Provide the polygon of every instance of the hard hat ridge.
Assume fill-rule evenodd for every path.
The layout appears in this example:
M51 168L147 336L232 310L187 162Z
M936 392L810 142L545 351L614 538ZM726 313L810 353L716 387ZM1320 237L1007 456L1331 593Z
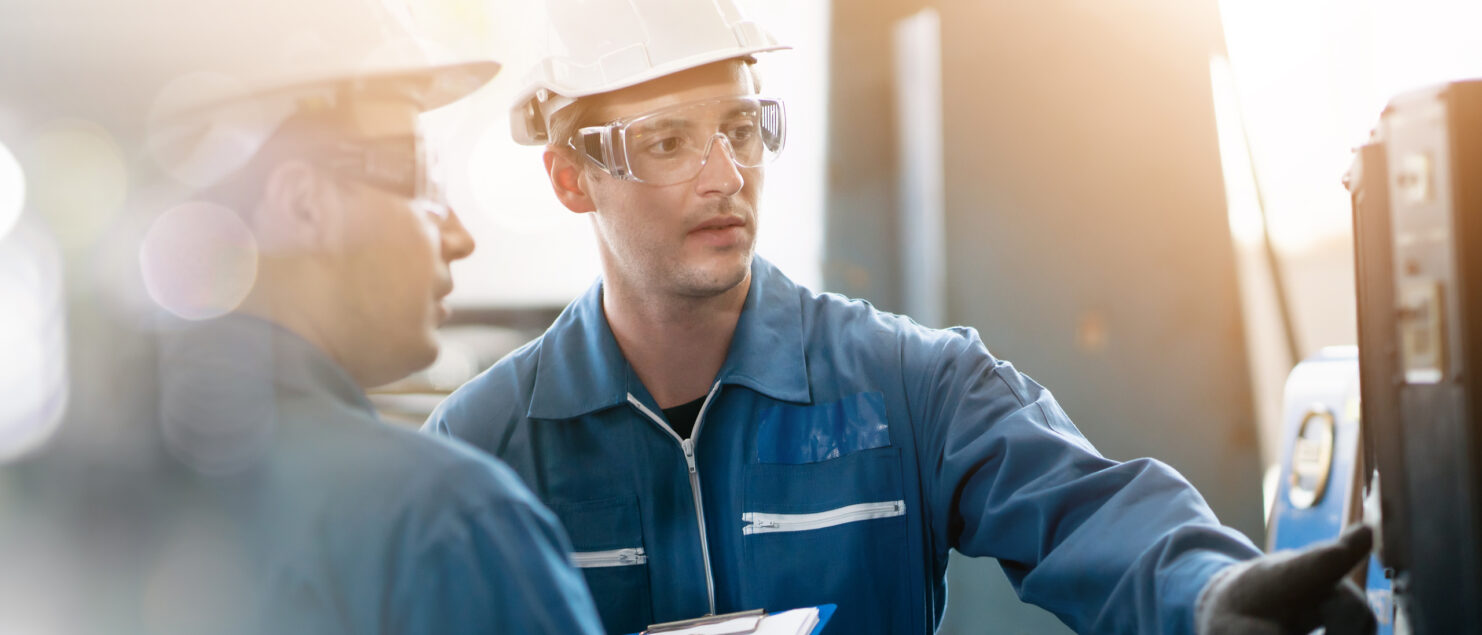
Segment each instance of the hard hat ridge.
M688 69L728 59L748 57L756 53L787 48L757 23L745 18L733 0L704 0L680 2L661 0L548 0L549 27L543 51L529 73L511 108L512 135L519 144L536 145L548 142L547 124L552 114L582 97L614 91Z

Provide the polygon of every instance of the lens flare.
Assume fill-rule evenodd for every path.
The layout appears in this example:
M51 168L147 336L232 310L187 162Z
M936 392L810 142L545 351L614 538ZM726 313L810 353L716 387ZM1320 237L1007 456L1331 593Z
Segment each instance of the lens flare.
M0 386L4 386L5 399L0 399L0 463L16 458L38 447L51 437L61 420L67 396L66 346L59 259L49 238L44 232L23 222L17 225L8 237L0 241L0 308L0 365Z
M169 210L156 219L145 236L139 250L139 262L146 291L155 304L179 317L190 320L203 320L221 316L237 308L256 282L258 248L252 233L235 212L220 205L202 202L188 202Z
M21 166L7 147L0 142L0 239L4 238L16 224L22 212L25 202L25 179Z
M247 91L246 86L230 76L213 73L199 72L176 77L156 95L150 110L146 145L150 155L164 172L184 184L197 188L205 188L217 183L248 163L277 125L292 110L292 104L260 100L241 100L192 114L202 104L210 104Z
M159 359L159 427L169 451L181 462L202 475L228 475L249 469L268 455L275 436L278 396L275 382L274 327L264 322L238 321L209 325L201 330L185 329L162 338Z
M29 205L47 219L56 232L58 240L65 250L91 245L109 224L124 202L128 188L128 172L123 152L107 130L94 123L78 120L61 120L48 124L35 140L28 157L31 187Z

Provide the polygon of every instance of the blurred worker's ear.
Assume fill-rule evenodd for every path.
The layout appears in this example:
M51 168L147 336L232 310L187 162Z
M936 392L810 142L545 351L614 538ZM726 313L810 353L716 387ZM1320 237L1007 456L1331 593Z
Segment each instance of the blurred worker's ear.
M332 223L337 212L333 208L340 203L332 183L320 170L302 160L287 160L273 168L264 183L263 192L258 208L254 211L252 225L262 250L267 254L318 251L332 246Z
M555 148L546 148L543 157L550 182L557 197L566 208L575 213L588 213L596 210L595 204L588 193L584 177L583 167L572 154Z

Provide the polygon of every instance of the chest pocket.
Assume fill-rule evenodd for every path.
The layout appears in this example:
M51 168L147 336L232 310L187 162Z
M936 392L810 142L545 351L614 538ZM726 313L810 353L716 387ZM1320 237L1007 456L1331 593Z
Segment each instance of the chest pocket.
M855 632L860 629L882 632L909 632L917 629L907 608L921 600L912 596L912 581L921 579L921 571L909 571L908 519L919 512L904 493L901 450L890 445L883 399L879 393L861 393L830 404L810 406L782 406L763 411L757 431L755 460L746 466L745 491L739 529L744 547L745 605L774 607L837 603L841 632Z
M594 599L605 630L610 633L628 633L643 630L652 620L648 555L645 548L636 499L631 496L580 502L554 502L551 507L564 526L573 545L572 561L581 570Z
M804 464L836 459L856 451L889 446L889 430L883 395L877 391L857 394L829 403L804 406L781 405L762 410L756 436L756 459L758 463L775 464Z

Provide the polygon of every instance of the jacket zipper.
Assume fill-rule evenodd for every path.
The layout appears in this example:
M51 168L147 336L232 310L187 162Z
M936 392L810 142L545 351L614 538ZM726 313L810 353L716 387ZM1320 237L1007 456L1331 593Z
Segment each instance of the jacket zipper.
M709 614L715 614L716 606L713 574L709 556L707 535L700 484L695 457L695 442L703 424L705 415L721 384L718 380L712 387L700 409L690 439L683 439L661 418L630 393L627 396L628 401L680 444L687 465L699 532L706 581L709 606Z
M647 557L643 548L626 548L601 551L575 552L571 554L573 564L580 568L589 568L640 565L647 563Z
M901 516L905 513L904 500L893 501L855 504L821 512L793 514L748 512L742 514L742 521L749 524L743 526L742 531L744 535L766 533L804 531L825 528L853 522Z

